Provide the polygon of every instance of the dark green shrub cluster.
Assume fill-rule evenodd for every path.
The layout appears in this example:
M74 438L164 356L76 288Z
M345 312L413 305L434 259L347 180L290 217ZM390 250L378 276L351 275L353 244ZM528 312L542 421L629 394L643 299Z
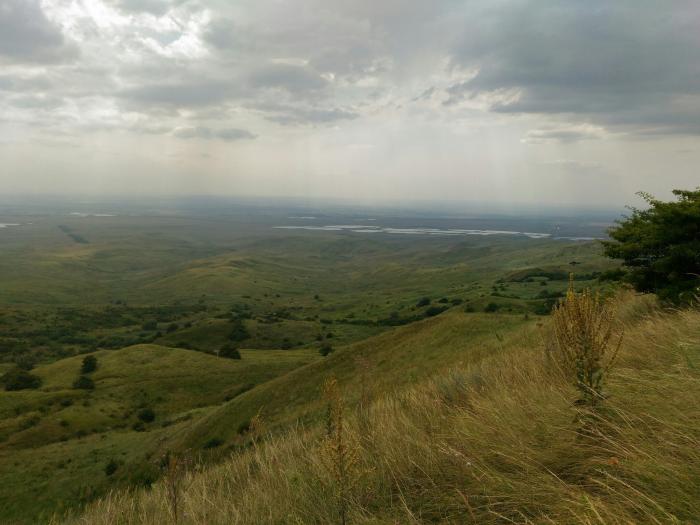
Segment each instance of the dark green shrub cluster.
M4 374L1 379L5 387L5 391L15 391L29 389L36 389L40 387L42 383L41 378L27 371L17 367Z
M139 420L145 423L149 423L153 422L156 418L155 411L151 408L147 407L140 410L137 414Z
M240 360L242 357L239 350L235 346L231 344L227 344L220 348L218 355L222 358L235 359Z
M229 334L229 340L233 342L240 342L250 338L250 334L247 329L245 325L241 319L235 319L232 323L232 328Z
M83 359L79 377L73 382L73 389L92 390L95 388L95 383L88 375L95 371L98 365L97 358L92 355L88 355Z
M334 349L332 345L328 344L323 344L319 349L320 356L321 355L325 357L334 351Z
M432 300L428 297L423 297L416 303L416 307L419 308L424 307L430 305L431 301Z
M448 309L448 307L444 306L430 306L425 312L425 316L428 317L432 317L438 315L442 313Z
M84 358L82 363L81 372L83 374L88 374L94 372L97 368L97 359L94 355L89 355Z
M94 381L89 377L85 375L81 375L73 382L73 388L76 389L89 390L93 390L95 387Z

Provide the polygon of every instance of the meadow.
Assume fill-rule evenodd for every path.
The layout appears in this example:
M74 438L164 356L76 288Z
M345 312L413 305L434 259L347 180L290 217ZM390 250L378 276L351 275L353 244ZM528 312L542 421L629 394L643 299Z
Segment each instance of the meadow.
M0 369L4 374L21 366L40 379L40 386L0 394L0 520L4 523L40 523L65 512L71 513L113 490L151 486L163 476L163 454L186 452L203 465L215 464L251 449L251 422L262 421L269 436L281 436L299 424L314 426L323 419L322 383L333 375L343 387L349 403L358 404L370 387L375 396L404 392L454 367L496 356L536 331L566 289L569 271L579 275L577 286L592 286L611 293L616 286L605 278L617 266L601 256L598 242L514 235L369 235L346 230L287 230L274 227L290 222L290 212L234 214L19 214L1 218L4 223L20 224L0 231ZM413 228L417 220L429 228L483 228L489 222L386 217L380 217L384 226ZM85 375L80 371L84 357L95 356L98 367ZM323 218L327 224L356 224L358 216ZM544 221L531 229L560 231L567 226ZM235 348L241 359L223 358L225 348ZM87 386L76 381L83 376L90 378ZM499 230L514 226L496 221Z

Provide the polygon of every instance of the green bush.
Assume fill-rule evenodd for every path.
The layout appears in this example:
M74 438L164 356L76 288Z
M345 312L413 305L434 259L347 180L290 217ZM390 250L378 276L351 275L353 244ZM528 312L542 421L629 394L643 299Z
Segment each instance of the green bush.
M149 321L145 321L142 325L142 330L150 331L157 330L157 322L154 320L147 320Z
M224 345L219 351L218 355L222 358L235 359L240 360L242 357L238 349L233 345Z
M147 407L142 409L138 412L137 416L139 420L145 423L149 423L153 422L156 418L155 411L151 408Z
M40 387L42 383L41 379L25 370L18 368L14 368L2 376L2 382L4 383L6 391L15 391L27 389L36 389Z
M432 306L425 311L425 316L428 317L432 317L438 315L442 313L448 309L448 307L444 307Z
M427 306L431 303L431 299L428 297L423 297L416 303L416 307L420 308L426 306Z
M494 313L498 311L500 307L497 303L492 302L488 304L487 304L485 308L484 307L484 312L489 313Z
M334 348L329 344L323 344L319 349L320 356L321 355L325 357L334 351Z
M224 442L222 439L218 438L210 438L203 446L204 449L211 449L216 448L221 446Z
M94 381L89 377L84 375L80 375L73 384L73 389L93 390L95 387Z
M97 358L92 355L88 355L83 359L81 369L81 373L86 374L94 372L97 368Z
M112 459L107 464L104 469L106 476L112 476L117 470L119 466L117 462L116 461Z
M232 324L232 329L229 335L229 340L233 342L240 342L250 338L250 335L245 325L241 319L235 319Z

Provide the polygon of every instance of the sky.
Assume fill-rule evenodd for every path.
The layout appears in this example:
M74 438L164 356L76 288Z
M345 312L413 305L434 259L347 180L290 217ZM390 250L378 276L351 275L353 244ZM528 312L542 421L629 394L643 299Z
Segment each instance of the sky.
M643 190L665 199L672 189L700 186L700 3L696 0L63 0L0 0L0 194L210 195L338 198L361 201L412 199L599 206L634 203L634 193Z

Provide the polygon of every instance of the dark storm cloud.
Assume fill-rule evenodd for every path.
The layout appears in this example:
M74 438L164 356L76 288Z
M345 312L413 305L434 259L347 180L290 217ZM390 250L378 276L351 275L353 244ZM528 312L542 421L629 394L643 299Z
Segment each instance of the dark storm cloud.
M570 114L611 126L623 126L633 131L669 133L699 133L700 126L687 121L690 114L697 124L700 114L700 76L700 1L680 0L666 4L648 0L586 1L519 0L512 2L471 2L472 12L478 23L469 24L451 57L455 65L479 71L473 79L455 84L448 91L450 104L478 93L499 90L518 90L519 96L515 101L494 104L491 109L504 113Z
M18 62L43 63L60 62L77 57L77 48L66 40L59 27L51 22L44 13L38 0L3 0L0 4L0 61Z
M91 20L90 15L50 18L64 8L59 0L0 0L0 63L44 65L47 70L0 75L0 91L24 91L36 95L37 108L45 100L99 97L122 113L135 112L155 118L180 112L229 116L228 111L249 110L271 122L287 126L332 124L382 112L382 108L403 109L408 101L450 124L465 106L485 109L504 118L517 113L541 116L542 122L524 138L525 142L569 142L602 137L595 127L638 136L700 133L700 1L676 0L665 5L653 0L437 0L429 2L418 0L302 0L295 2L204 0L101 0L116 9L124 20ZM78 59L67 67L53 64L72 57ZM210 124L213 117L185 124ZM81 42L81 57L78 53L71 41ZM63 35L58 20L69 28Z

